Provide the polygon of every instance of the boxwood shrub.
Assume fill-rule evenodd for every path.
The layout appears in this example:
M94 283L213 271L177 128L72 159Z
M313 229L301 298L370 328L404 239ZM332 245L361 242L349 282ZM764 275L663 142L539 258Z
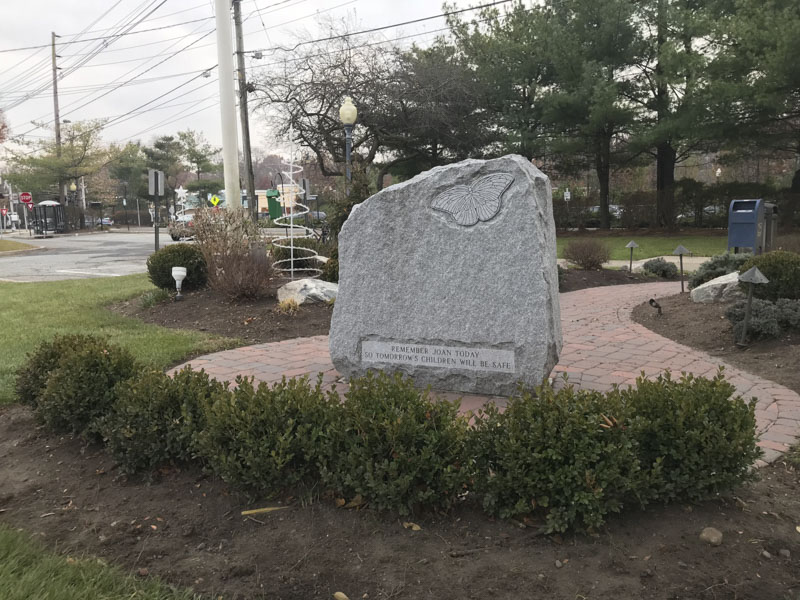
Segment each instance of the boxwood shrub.
M207 283L207 271L206 262L199 247L195 244L185 243L177 243L166 246L151 254L147 261L147 267L150 280L156 287L174 291L176 284L172 276L172 268L177 266L187 268L187 274L182 284L182 290L189 290L204 288Z
M58 432L80 434L85 437L96 438L98 420L110 411L116 399L115 384L135 375L139 368L129 352L102 339L90 338L68 355L62 356L57 366L49 375L46 386L39 396L35 411L38 420L52 430Z
M330 414L335 401L323 392L320 379L313 387L306 378L284 380L271 386L261 382L256 388L251 380L239 377L236 381L236 389L215 390L202 405L202 418L206 427L196 433L196 447L198 454L208 465L211 470L233 486L252 493L269 496L298 484L312 484L319 480L318 459L321 447L325 445L330 431Z
M572 527L579 529L595 529L602 525L607 515L621 510L626 499L634 498L641 488L639 460L635 443L625 429L628 418L627 409L619 396L608 399L597 391L576 391L571 385L557 391L544 385L534 393L526 392L511 399L503 413L491 404L478 413L470 441L470 453L474 460L474 489L487 513L505 518L540 513L544 518L544 528L547 532L562 531Z
M647 486L639 494L660 502L700 500L732 488L751 477L751 465L762 454L756 443L755 399L747 401L740 396L734 396L735 388L725 380L721 371L711 379L685 374L674 380L668 372L652 381L640 376L634 388L613 390L606 397L611 403L622 402L629 411L627 430L635 445Z
M755 266L769 279L769 284L753 285L753 293L755 297L774 302L781 298L800 299L800 254L779 250L752 257L740 267L740 274ZM740 287L746 292L750 284L740 282Z
M71 356L80 349L97 342L97 337L77 334L58 334L51 341L41 343L34 352L28 354L24 363L16 372L15 386L17 399L22 403L33 408L37 406L39 398L45 387L51 372L56 369L61 358Z
M350 380L349 388L342 403L333 413L330 442L321 462L324 483L346 498L352 498L359 495L374 508L390 510L405 515L422 508L440 509L449 507L465 489L469 476L465 446L468 423L458 412L458 404L430 397L429 393L415 388L412 381L397 374L391 376L381 372Z
M150 370L117 384L115 391L116 400L109 413L99 420L98 429L110 452L124 473L151 472L158 467L171 462L185 462L194 457L194 435L205 428L204 414L201 409L202 403L212 396L221 393L224 389L222 384L212 379L203 371L198 372L186 367L171 377L158 370Z

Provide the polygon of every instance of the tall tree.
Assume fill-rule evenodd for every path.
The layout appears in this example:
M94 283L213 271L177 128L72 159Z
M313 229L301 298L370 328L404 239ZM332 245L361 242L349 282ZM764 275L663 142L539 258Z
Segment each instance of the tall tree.
M214 157L219 154L219 149L210 145L201 133L189 129L187 130L178 132L178 139L183 153L183 157L191 171L196 174L197 180L200 180L202 173L207 173L217 171L217 166L213 161Z
M500 140L500 152L516 152L528 158L542 158L547 151L547 142L544 132L542 98L552 84L554 74L547 50L557 41L552 38L552 29L549 25L551 14L539 6L528 6L519 0L503 14L495 8L483 9L478 18L471 22L463 21L456 17L450 17L449 24L458 46L475 70L477 79L485 90L484 108L493 118Z
M601 228L610 228L609 202L611 169L616 155L620 153L635 117L635 110L627 100L634 88L625 76L639 60L642 46L634 21L635 5L634 0L568 0L548 3L547 7L552 13L552 38L556 41L549 50L553 65L554 85L543 98L544 118L554 133L553 150L562 156L589 155L599 182Z
M632 148L651 154L656 160L657 221L660 226L672 228L675 224L675 166L694 152L714 149L718 144L708 112L708 89L712 85L708 77L707 68L712 58L714 24L732 9L728 0L645 0L638 2L637 21L646 49L632 79L637 90L627 98L639 108L639 130L632 140Z

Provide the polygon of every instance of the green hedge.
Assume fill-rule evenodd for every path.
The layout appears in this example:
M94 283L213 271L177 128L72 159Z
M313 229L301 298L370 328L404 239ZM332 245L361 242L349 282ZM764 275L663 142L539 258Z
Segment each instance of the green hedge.
M151 254L147 261L147 267L150 281L157 287L167 290L172 290L176 289L176 283L172 276L172 267L186 267L188 273L182 283L182 290L190 290L204 288L207 283L207 271L206 262L199 247L195 244L185 243L177 243L166 246Z
M321 376L313 386L307 378L292 379L270 386L239 378L233 388L187 369L170 378L157 371L142 371L125 352L96 338L59 338L34 354L42 360L56 348L69 347L69 356L58 360L42 388L41 380L21 370L18 381L40 421L53 430L101 435L124 472L150 472L165 463L196 458L236 489L263 497L301 486L306 493L330 491L349 500L360 497L365 504L404 515L428 509L445 510L463 498L476 498L489 514L504 517L541 516L544 531L597 530L613 512L654 502L695 501L727 490L750 477L750 468L759 455L753 402L734 396L734 388L719 374L712 379L662 376L652 381L640 377L634 387L603 393L545 386L510 399L504 412L491 405L474 415L460 415L458 405L417 390L409 379L380 373L352 379L344 396L323 390Z
M678 276L679 271L677 266L660 257L646 261L643 265L643 269L644 271L663 278L672 279Z
M194 438L197 432L206 429L202 404L206 399L223 391L223 385L209 377L204 371L196 372L187 367L171 377L160 371L151 370L118 384L115 391L116 400L109 412L99 420L98 430L123 473L150 472L167 463L188 461L195 456Z
M769 283L754 286L753 293L755 297L774 302L781 298L800 299L800 254L779 250L751 257L748 261L743 264L740 269L741 274L755 266L769 279ZM746 291L750 284L740 283L740 287Z

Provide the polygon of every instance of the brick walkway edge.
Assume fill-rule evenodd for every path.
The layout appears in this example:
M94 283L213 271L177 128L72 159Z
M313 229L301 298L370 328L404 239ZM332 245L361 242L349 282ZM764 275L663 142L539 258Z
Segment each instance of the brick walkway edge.
M698 376L713 377L720 365L725 368L725 376L743 396L757 398L756 416L759 435L765 462L772 462L788 450L800 436L800 396L786 387L733 367L705 353L671 341L632 321L631 314L633 307L651 298L679 293L679 284L672 282L599 287L560 295L564 344L559 363L552 374L557 380L563 372L577 388L607 391L615 384L628 385L642 372L651 377L670 369L673 373L690 372ZM231 381L239 374L270 383L280 381L282 377L309 375L312 379L322 372L325 384L333 384L339 377L330 360L326 335L239 348L199 357L188 362L195 370L203 369L214 378ZM462 411L474 410L489 400L502 404L505 398L445 393L441 396L462 399Z

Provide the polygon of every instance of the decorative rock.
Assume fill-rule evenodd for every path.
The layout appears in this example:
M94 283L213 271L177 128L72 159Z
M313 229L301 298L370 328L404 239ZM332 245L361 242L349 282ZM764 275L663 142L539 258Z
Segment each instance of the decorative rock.
M277 295L279 302L289 299L294 299L298 304L322 302L328 302L336 299L338 291L338 284L315 279L306 278L293 281L286 284L277 290Z
M558 560L556 560L555 563L555 567L559 569L563 567L563 565L562 561Z
M692 301L698 303L702 303L725 302L735 300L744 296L738 286L739 276L738 272L733 272L716 278L701 285L693 289L690 294Z
M779 556L782 558L786 559L790 559L791 558L791 554L790 550L786 549L780 549L779 552Z
M771 559L772 557L771 553L766 550L765 550L761 552L761 557L765 559Z
M707 527L703 529L700 535L700 540L705 542L713 546L717 546L722 545L723 535L718 529L711 527Z
M523 157L512 155L489 161L469 160L424 172L409 181L386 188L353 209L339 236L339 294L334 309L330 333L330 348L333 364L344 376L359 375L373 368L410 374L418 385L454 391L509 395L516 390L518 381L530 386L541 384L555 365L562 345L554 223L549 179Z

